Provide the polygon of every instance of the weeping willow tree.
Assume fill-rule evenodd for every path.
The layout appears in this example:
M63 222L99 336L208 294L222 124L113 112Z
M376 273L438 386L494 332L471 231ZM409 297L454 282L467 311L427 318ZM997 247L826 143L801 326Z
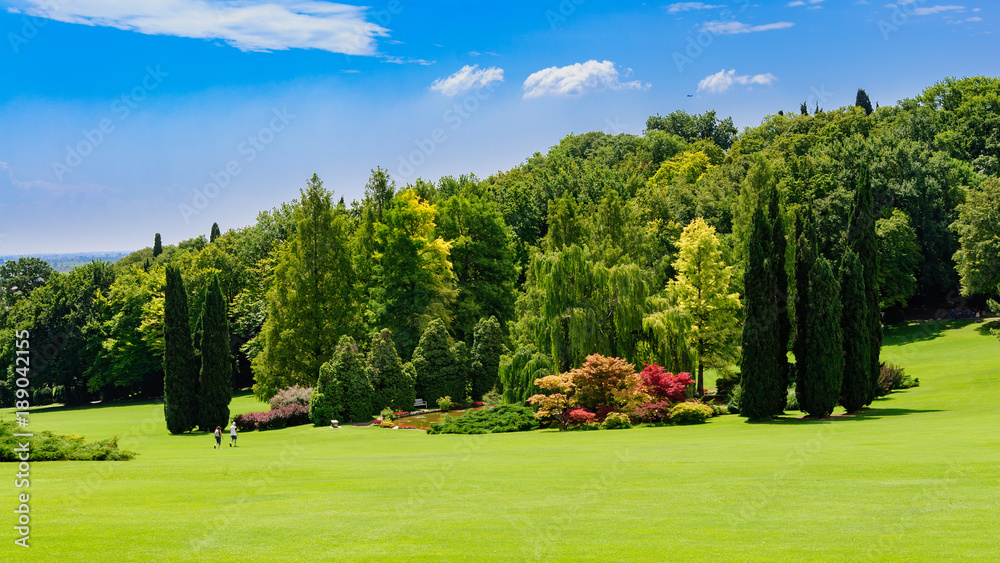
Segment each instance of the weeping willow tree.
M697 355L695 350L689 346L689 335L691 331L692 316L687 311L677 306L677 299L670 296L657 295L649 298L648 307L652 312L643 319L643 328L648 335L646 353L641 355L643 361L654 362L671 372L692 372L696 363Z
M536 379L555 374L555 367L550 357L535 350L528 346L520 346L515 353L501 356L499 369L499 373L503 389L503 402L508 403L523 403L531 396L540 393L539 388L533 383Z
M537 350L548 354L561 372L582 364L588 355L595 353L628 359L636 357L638 347L644 336L642 323L649 294L648 274L632 263L609 267L591 259L589 251L575 244L558 251L536 255L532 261L529 281L533 281L536 319L521 326L531 332L526 338Z

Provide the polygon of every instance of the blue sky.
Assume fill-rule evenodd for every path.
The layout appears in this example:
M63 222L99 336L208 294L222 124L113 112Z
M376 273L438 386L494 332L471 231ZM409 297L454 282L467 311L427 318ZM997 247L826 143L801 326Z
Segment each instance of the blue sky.
M772 3L730 2L606 2L575 0L488 3L381 0L362 7L311 0L0 0L0 254L126 250L150 245L156 231L167 244L205 233L216 220L223 230L253 223L257 212L293 198L314 171L337 196L359 200L372 167L386 167L398 183L473 172L481 177L516 166L536 151L544 152L566 134L594 131L641 133L646 117L681 109L695 114L712 109L746 127L779 110L796 111L801 100L830 109L853 103L856 88L864 87L874 101L890 105L948 76L999 75L996 4L980 0L898 0L894 3L817 0Z

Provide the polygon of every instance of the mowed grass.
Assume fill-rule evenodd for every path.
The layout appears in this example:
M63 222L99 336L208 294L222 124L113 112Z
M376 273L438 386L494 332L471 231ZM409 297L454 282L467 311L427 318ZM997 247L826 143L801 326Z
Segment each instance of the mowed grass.
M501 435L457 436L363 428L298 428L241 434L239 447L213 450L211 435L169 436L162 421L162 406L152 403L70 410L44 409L32 414L32 428L104 438L117 435L123 447L141 453L130 462L42 462L31 465L31 550L15 547L10 508L0 560L77 561L305 561L528 560L605 561L726 560L745 561L1000 560L1000 343L974 322L913 325L887 330L882 359L903 365L922 385L878 401L862 416L813 422L789 418L767 424L748 424L736 416L718 417L704 425L591 432L537 432ZM5 507L15 505L14 464L3 464ZM233 400L233 412L267 408L246 395Z

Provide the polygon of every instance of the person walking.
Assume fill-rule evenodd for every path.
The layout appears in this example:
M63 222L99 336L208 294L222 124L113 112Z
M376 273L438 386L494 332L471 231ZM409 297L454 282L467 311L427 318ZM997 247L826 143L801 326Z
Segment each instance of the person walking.
M237 427L234 419L231 425L230 430L230 434L231 440L229 444L230 447L235 447L237 438L238 437L237 432Z
M214 432L214 436L216 441L216 445L212 447L214 448L221 449L221 440L222 436L221 427L217 426Z

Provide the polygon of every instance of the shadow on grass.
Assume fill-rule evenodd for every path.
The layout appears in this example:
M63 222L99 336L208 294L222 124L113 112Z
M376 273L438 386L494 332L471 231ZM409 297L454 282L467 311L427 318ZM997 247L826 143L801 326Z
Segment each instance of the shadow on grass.
M1000 320L991 320L993 321L986 322L977 327L976 330L979 334L984 335L991 335L993 330L1000 330Z
M828 424L842 422L873 420L889 417L918 414L945 412L939 409L915 409L884 407L867 407L856 413L850 414L838 414L820 419L808 418L803 415L799 416L785 414L770 421L755 422L754 424L803 425L814 424Z
M933 340L943 336L945 331L959 329L971 324L981 323L981 320L971 319L960 319L956 320L946 319L937 319L925 321L913 321L884 327L883 345L890 346L896 346ZM994 322L986 324L997 324L1000 329L1000 322Z
M135 399L129 399L120 401L110 402L97 401L90 403L78 405L71 405L55 404L33 407L28 410L32 413L86 411L117 407L132 406L163 406L163 397L155 397L157 398ZM233 399L253 395L250 389L235 391L232 396ZM0 409L2 413L14 412L14 408L7 408L5 409Z

